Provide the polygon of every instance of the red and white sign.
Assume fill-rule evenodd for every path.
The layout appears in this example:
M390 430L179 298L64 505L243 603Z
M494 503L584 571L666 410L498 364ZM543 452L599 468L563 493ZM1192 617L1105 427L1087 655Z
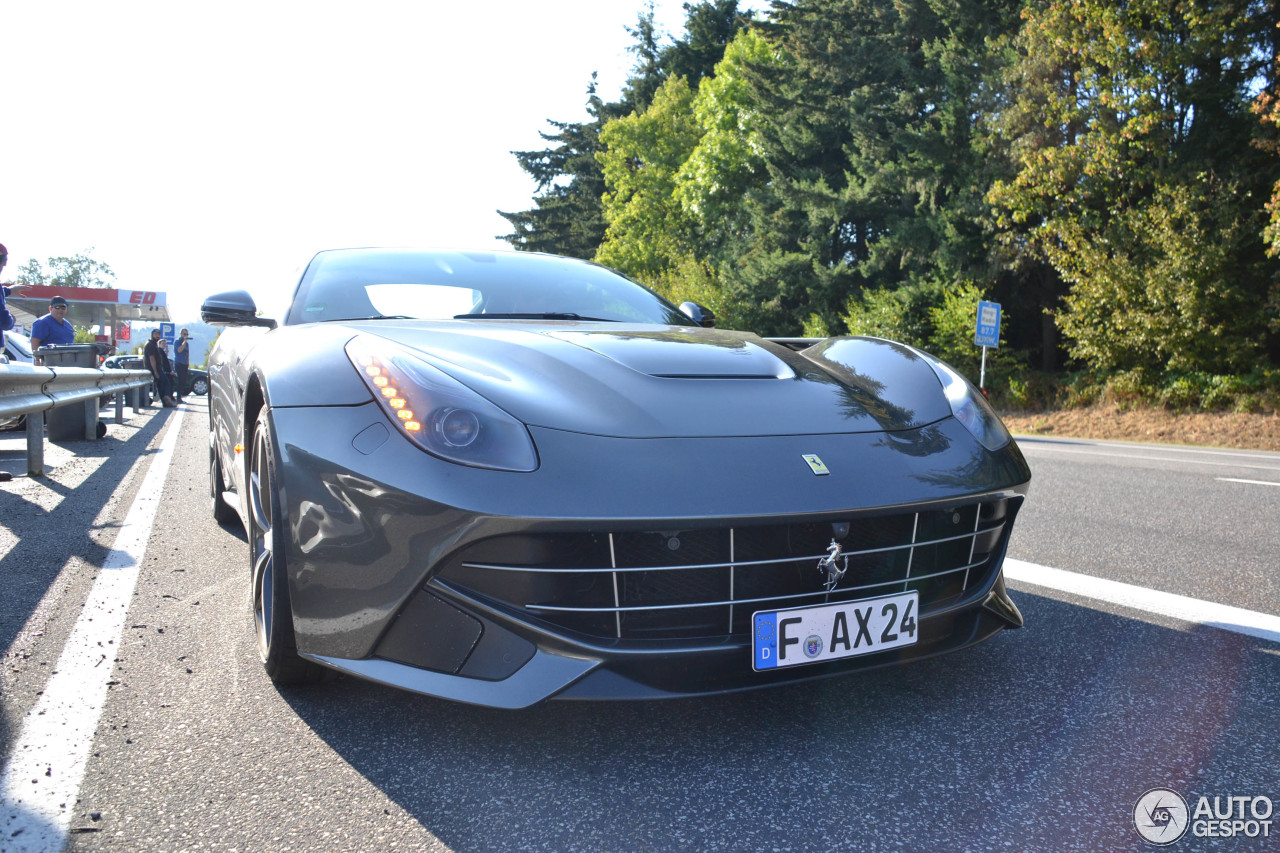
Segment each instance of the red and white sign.
M46 285L36 285L23 289L22 296L27 298L46 299L56 295L61 295L73 302L92 303L112 303L124 305L166 307L166 292L121 290L110 288L63 288Z
M119 291L119 302L122 304L145 305L149 306L156 305L164 306L166 294L161 292L126 291Z

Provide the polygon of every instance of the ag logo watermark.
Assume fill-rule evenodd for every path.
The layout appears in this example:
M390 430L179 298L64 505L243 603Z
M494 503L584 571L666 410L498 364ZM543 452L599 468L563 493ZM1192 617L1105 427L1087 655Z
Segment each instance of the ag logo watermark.
M1196 838L1234 838L1242 836L1249 838L1270 838L1273 804L1270 798L1265 796L1199 796L1193 808L1179 793L1167 788L1155 788L1145 792L1135 805L1133 815L1135 828L1145 841L1158 846L1170 845L1182 839L1189 831Z
M1133 818L1136 828L1145 841L1161 846L1171 844L1181 839L1186 832L1189 824L1189 814L1186 802L1178 793L1166 788L1155 788L1145 792L1135 805Z

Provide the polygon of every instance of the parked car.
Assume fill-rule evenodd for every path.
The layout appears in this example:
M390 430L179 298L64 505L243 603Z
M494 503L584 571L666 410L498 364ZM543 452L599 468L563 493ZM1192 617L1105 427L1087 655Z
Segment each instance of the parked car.
M3 352L10 362L15 364L24 363L31 364L34 360L30 345L30 338L23 334L12 331L3 332L4 341ZM25 429L26 421L25 415L14 418L0 418L0 430L12 430Z
M1031 474L1021 452L980 392L948 365L910 346L866 337L778 341L714 328L711 312L690 303L679 308L622 275L583 261L526 253L472 253L398 249L321 251L304 270L283 323L262 317L244 290L211 295L202 306L204 322L243 327L222 333L209 358L211 513L222 524L238 518L247 530L251 608L263 667L278 684L314 680L327 668L417 692L488 706L523 707L545 699L660 698L750 689L897 665L971 646L1023 621L1004 585L1001 562Z
M4 353L9 359L11 363L32 363L34 359L29 336L11 331L7 331L3 333L4 339Z
M204 370L193 368L188 368L186 381L182 390L182 395L194 394L199 396L203 396L207 394L209 390L209 383L208 374Z
M186 382L181 392L182 395L193 394L202 396L207 394L209 389L208 373L204 370L190 367L187 372ZM147 370L143 357L136 354L121 354L108 357L103 364L104 368L134 369Z
M104 361L103 367L107 369L142 369L142 361L141 357L134 354L118 354L107 357ZM123 363L126 360L131 360L137 364L135 368Z

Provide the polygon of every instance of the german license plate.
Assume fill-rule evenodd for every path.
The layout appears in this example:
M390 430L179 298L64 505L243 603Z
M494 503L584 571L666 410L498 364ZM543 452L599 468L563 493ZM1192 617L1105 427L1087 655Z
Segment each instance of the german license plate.
M913 592L826 605L757 612L753 616L753 669L757 671L835 660L915 644L917 640L918 592Z

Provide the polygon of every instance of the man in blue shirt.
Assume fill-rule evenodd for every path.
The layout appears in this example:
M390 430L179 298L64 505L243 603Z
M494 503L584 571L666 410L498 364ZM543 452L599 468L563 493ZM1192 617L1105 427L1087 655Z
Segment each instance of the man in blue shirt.
M183 392L186 387L190 360L190 342L188 330L184 328L180 331L180 336L175 346L174 363L177 375L177 381L174 396L177 401L181 402Z
M68 308L67 300L60 296L55 296L50 300L50 312L33 322L30 338L33 353L42 345L65 344L73 344L75 335L74 328L71 323L65 320Z

